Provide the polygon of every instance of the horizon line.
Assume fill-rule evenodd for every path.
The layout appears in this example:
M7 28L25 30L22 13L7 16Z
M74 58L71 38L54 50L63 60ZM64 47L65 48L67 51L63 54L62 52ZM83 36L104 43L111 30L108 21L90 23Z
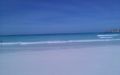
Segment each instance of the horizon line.
M77 34L88 34L92 33L90 34L101 33L120 33L120 32L78 32L76 33L48 33L42 34L44 33L40 34L3 34L1 35L0 33L0 36L18 36L21 35L19 36L29 35L27 36L32 35L64 35Z

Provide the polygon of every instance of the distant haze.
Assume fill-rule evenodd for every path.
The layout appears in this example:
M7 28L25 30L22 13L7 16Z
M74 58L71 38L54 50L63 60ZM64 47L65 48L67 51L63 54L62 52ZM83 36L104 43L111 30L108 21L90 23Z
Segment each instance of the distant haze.
M3 35L23 34L40 34L59 33L72 33L91 32L102 32L111 29L116 28L120 28L120 0L98 0L100 1L94 0L27 0L29 1L23 0L0 0L0 34Z

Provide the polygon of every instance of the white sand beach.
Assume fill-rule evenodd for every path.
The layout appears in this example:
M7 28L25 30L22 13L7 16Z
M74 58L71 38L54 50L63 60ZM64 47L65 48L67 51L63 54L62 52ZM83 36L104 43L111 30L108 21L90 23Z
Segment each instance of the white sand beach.
M120 46L118 45L110 45L106 46L101 46L93 47L70 49L53 50L41 51L26 51L5 53L1 53L0 56L0 75L120 75Z

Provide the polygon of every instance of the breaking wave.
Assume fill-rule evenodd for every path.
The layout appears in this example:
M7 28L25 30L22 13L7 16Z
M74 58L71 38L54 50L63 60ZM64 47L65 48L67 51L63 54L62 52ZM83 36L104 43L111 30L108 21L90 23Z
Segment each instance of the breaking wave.
M102 34L100 35L101 34L97 35L100 39L112 39L112 38L120 36L120 34Z
M68 43L78 43L87 42L85 43L90 42L98 42L111 41L120 41L120 39L96 39L92 40L74 40L60 41L45 41L31 42L21 42L23 41L19 42L1 42L0 45L26 45L39 44L55 44Z
M100 34L96 36L101 37L111 37L120 36L120 34L101 34L100 36Z

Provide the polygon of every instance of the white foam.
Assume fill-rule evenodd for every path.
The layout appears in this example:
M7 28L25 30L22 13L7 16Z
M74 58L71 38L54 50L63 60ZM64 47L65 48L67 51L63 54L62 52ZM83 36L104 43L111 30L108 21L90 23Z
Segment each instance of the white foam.
M104 41L102 42L107 41L120 41L120 39L96 39L92 40L74 40L60 41L45 41L31 42L4 42L0 43L0 45L24 45L37 44L54 44L67 43L78 43L82 42L80 43L85 42L100 42Z
M119 36L120 34L104 34L100 35L96 35L99 37L110 37Z
M103 37L98 37L104 39L109 39L114 38L109 36L105 37L101 36Z

